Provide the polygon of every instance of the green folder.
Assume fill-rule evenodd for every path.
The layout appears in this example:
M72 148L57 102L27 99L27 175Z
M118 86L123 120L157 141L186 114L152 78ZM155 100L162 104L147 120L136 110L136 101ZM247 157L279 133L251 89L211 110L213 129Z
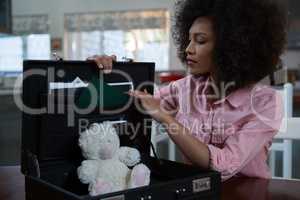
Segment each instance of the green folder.
M89 105L90 106L92 101L92 97L95 98L96 102L96 108L102 107L101 108L106 110L111 109L116 109L121 108L127 104L129 100L130 96L124 92L128 92L131 88L130 85L116 85L112 86L107 83L102 79L101 78L93 77L87 88L84 88L79 96L78 100L76 102L77 107L82 109L86 109Z

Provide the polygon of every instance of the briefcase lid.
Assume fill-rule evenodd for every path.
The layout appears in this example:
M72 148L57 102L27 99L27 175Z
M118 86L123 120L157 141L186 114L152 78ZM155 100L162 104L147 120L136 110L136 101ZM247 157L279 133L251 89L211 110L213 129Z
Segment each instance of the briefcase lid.
M122 145L132 146L139 149L142 155L150 155L151 125L151 117L140 110L136 105L137 102L132 99L128 100L128 104L124 107L125 96L119 96L118 92L125 91L129 89L147 89L148 93L153 93L154 72L155 64L143 62L115 62L113 65L113 71L109 74L104 74L93 61L74 61L30 60L25 60L23 63L23 82L22 101L23 105L22 114L22 161L21 159L22 171L25 175L34 173L36 166L45 163L68 160L72 161L82 159L80 150L78 146L78 141L79 133L91 124L95 122L109 121L120 122L116 127L120 132L125 125L131 123L122 131L130 134L124 134L120 136ZM103 104L96 103L95 107L85 112L74 109L81 103L86 110L87 101L92 101L89 97L87 89L92 86L98 91L99 99L95 99ZM95 80L102 81L105 87L95 86ZM114 96L111 98L101 98L101 95L110 95Z

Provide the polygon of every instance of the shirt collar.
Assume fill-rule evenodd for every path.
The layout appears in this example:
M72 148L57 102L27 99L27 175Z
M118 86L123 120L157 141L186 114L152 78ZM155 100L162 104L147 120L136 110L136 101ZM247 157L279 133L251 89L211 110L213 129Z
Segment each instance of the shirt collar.
M226 101L232 106L236 108L243 104L247 99L249 99L251 93L252 87L247 87L239 89L238 89L234 91L228 95L226 97L216 101L212 104L220 104ZM206 95L210 93L207 91L209 88L209 83L213 80L209 77L206 77L205 80L203 78L202 81L205 81L205 85L201 94Z
M224 98L232 105L232 106L236 108L237 107L241 106L246 100L250 98L251 91L251 87L246 87L244 88L238 89L235 91L234 91Z

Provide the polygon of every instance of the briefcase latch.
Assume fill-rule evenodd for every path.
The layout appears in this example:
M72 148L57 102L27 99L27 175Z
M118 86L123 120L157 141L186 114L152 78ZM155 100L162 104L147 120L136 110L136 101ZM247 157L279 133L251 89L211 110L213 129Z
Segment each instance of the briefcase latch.
M197 179L193 180L193 193L201 192L203 191L210 190L211 188L211 181L209 177L205 178Z
M124 56L123 58L122 56L122 60L125 62L129 62L130 63L134 62L134 59L133 58L129 58Z

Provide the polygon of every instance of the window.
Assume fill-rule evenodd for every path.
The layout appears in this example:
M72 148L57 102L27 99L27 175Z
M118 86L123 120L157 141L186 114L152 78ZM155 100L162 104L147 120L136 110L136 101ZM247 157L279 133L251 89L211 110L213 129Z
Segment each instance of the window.
M5 76L13 76L18 75L22 72L23 68L23 60L26 59L50 59L50 36L48 33L48 15L25 15L23 16L13 16L13 30L14 36L8 35L2 35L0 38L0 75Z
M47 34L33 34L26 36L12 36L0 37L0 44L1 47L0 52L0 72L4 75L12 75L16 73L19 74L23 69L23 63L22 63L24 59L50 59L50 36Z
M30 35L24 38L26 42L25 41L26 47L27 47L25 51L27 55L24 57L27 59L38 59L36 60L50 59L50 35L48 34L32 34L34 35Z
M169 67L169 39L168 12L163 10L156 10L154 11L139 11L117 12L112 12L88 14L70 14L65 16L65 54L68 59L77 59L84 60L88 57L94 55L105 54L109 55L114 54L119 58L125 57L132 58L137 61L144 62L156 62L156 70L167 70Z
M21 37L4 37L0 38L0 47L1 45L0 52L0 72L18 72L22 71L22 67L23 46L23 42Z

